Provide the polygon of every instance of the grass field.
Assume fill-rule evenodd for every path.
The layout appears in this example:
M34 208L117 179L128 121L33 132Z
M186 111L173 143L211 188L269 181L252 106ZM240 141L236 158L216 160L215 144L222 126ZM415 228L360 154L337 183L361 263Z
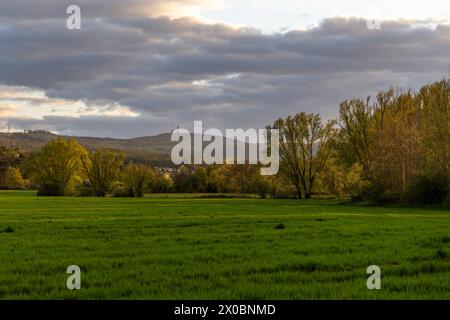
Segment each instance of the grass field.
M7 299L234 299L450 299L450 211L435 209L382 208L343 205L336 201L322 200L197 199L180 197L170 198L119 199L115 198L39 198L29 192L0 192L0 298ZM369 291L366 286L366 268L374 263L382 268L382 290ZM74 264L80 266L82 271L82 290L69 291L66 287L67 267Z

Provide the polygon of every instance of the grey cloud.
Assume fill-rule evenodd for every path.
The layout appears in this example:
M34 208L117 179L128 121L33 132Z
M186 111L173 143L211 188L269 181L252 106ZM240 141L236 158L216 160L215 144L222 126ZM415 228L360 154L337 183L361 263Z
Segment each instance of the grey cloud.
M145 117L135 118L108 117L82 116L78 118L57 116L48 116L41 120L36 119L14 118L9 118L8 121L11 126L15 128L19 127L36 130L48 130L53 132L57 132L62 135L75 136L90 136L99 137L122 138L131 138L141 136L146 136L150 133L155 132L168 132L171 128L157 119ZM132 126L133 130L129 131Z
M92 10L89 3L81 1L90 11L81 31L67 31L61 21L42 18L52 16L52 11L34 11L30 8L20 10L25 1L17 1L16 5L8 5L6 13L0 7L0 51L0 84L24 86L45 90L49 97L82 100L89 104L98 101L118 103L140 113L141 117L65 118L47 117L41 120L9 119L24 128L39 126L61 131L60 124L74 134L128 136L146 135L168 130L171 124L187 124L194 120L205 120L211 127L262 127L281 116L301 111L320 112L326 117L334 117L339 103L342 99L373 94L378 90L397 85L417 87L429 81L438 79L450 68L450 27L441 25L434 29L417 27L411 22L386 21L381 30L369 30L362 19L328 19L312 30L266 35L255 29L241 29L219 24L213 25L203 24L191 18L173 19L160 17L148 18L134 12L142 5L150 3L157 5L162 1L131 1L125 15L121 14L124 2L110 2L115 9L107 8L104 1L96 1ZM7 18L20 15L17 21Z
M79 0L75 1L71 0L15 0L13 1L4 1L0 2L0 17L12 18L20 21L57 19L61 19L61 15L64 15L68 6L75 4L80 6L84 15L89 18L94 18L116 16L139 16L158 15L170 13L175 8L182 5L203 3L206 1L198 0L98 0Z

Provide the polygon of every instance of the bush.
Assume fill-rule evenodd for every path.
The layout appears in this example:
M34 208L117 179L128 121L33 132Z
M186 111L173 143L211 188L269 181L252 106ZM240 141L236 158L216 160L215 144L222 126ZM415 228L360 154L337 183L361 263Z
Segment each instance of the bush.
M274 199L296 199L297 197L296 191L295 187L290 184L289 182L285 181L279 177L275 177L272 181L272 185L270 189L270 196Z
M403 201L413 204L438 204L443 203L449 191L447 177L441 176L434 176L423 175L416 177L406 192L403 197Z
M85 182L87 181L81 183L76 186L76 195L80 197L92 197L96 196L96 194L89 182Z
M395 192L388 190L382 182L378 181L372 183L366 182L360 189L358 194L352 196L351 198L353 202L367 202L380 205L400 203L401 199L401 193Z
M370 199L374 199L375 194L379 194L384 192L384 187L381 191L381 186L376 187L379 189L374 190L372 184L364 178L364 170L361 164L354 164L349 168L345 169L344 167L341 168L342 172L338 174L338 179L342 188L341 193L346 194L350 196L353 202L371 201Z
M61 187L60 184L56 183L51 183L47 184L41 185L38 187L38 196L63 196L64 194L64 192Z
M377 204L383 205L386 204L393 204L400 203L402 195L400 193L388 191L386 191L378 195L378 197L374 198L373 202Z
M149 185L149 191L153 193L170 193L174 191L173 181L172 180L169 174L162 174L160 173L155 175L155 179Z
M450 206L450 192L448 192L446 197L443 202L444 205L449 206Z
M129 164L126 168L122 176L122 180L123 186L127 193L127 197L144 197L145 192L149 191L148 185L152 185L154 179L154 174L151 168L146 166L142 165Z
M12 167L8 167L4 173L2 179L1 178L2 184L2 188L13 190L20 190L25 188L25 182L19 169L17 168Z
M121 182L114 182L112 185L112 196L115 197L128 197L128 193L126 189Z
M262 199L266 199L269 195L274 193L274 189L275 187L270 177L264 176L260 176L258 173L254 178L252 182L252 184L253 188Z

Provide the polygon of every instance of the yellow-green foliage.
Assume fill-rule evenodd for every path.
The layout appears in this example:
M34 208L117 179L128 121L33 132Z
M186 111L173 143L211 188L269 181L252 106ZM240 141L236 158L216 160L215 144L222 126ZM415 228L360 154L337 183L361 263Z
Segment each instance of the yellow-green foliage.
M89 181L91 187L96 195L103 197L111 190L113 182L118 179L121 167L122 167L125 158L124 154L105 149L99 149L98 151L92 152L81 157L81 161L84 175Z
M17 189L24 189L26 184L23 178L19 168L9 167L8 167L6 171L2 174L2 176L0 180L0 185L2 188L14 190Z
M26 166L29 173L34 184L38 186L41 195L68 195L73 193L75 185L78 179L77 176L81 174L81 158L87 154L85 149L73 139L68 140L63 138L59 138L49 142L38 152L32 155L27 159Z

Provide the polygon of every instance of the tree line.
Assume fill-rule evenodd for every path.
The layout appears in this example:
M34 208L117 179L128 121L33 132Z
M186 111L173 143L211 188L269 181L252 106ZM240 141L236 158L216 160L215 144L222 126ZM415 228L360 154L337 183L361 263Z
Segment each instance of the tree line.
M50 142L39 151L29 155L4 147L0 149L0 187L10 189L33 187L38 189L39 195L123 196L140 197L147 193L175 192L259 194L262 198L309 198L316 194L349 197L356 201L383 203L422 203L427 204L449 202L450 144L450 79L445 79L422 87L419 91L392 89L380 92L373 98L344 100L340 105L339 115L335 120L323 121L319 114L309 114L302 112L274 122L267 128L280 129L280 173L272 177L260 176L258 165L244 165L182 166L171 172L166 172L144 165L132 163L125 155L112 150L100 149L89 152L75 141L59 138Z

